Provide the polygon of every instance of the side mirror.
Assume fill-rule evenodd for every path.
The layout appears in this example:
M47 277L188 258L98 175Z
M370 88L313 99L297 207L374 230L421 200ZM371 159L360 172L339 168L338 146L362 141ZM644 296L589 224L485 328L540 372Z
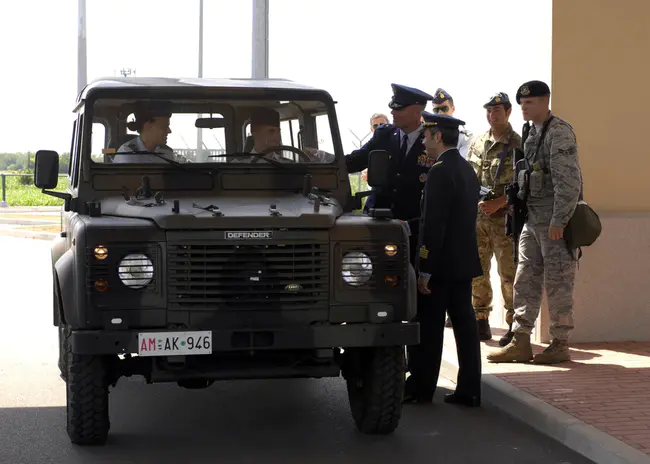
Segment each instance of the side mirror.
M391 165L391 154L384 150L373 150L369 155L367 175L368 179L368 185L372 187L382 187L387 185L389 181L389 176Z
M57 152L48 150L38 150L35 156L34 184L37 188L44 189L53 189L57 187L58 182L59 160L59 156Z

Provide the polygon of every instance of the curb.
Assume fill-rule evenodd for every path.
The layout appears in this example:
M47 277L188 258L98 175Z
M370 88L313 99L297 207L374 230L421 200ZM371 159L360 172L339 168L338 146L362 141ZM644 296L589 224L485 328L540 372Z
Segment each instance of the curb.
M482 391L481 396L483 401L503 411L513 418L530 426L542 433L558 441L567 447L598 464L650 464L650 457L625 443L562 411L534 396L514 386L492 374L483 374L481 382ZM455 385L457 369L456 363L444 359L444 352L440 374Z
M9 217L4 217L0 216L0 224L5 224L22 226L37 225L51 225L53 224L57 225L61 222L58 220L44 220L36 217L33 219L17 219Z

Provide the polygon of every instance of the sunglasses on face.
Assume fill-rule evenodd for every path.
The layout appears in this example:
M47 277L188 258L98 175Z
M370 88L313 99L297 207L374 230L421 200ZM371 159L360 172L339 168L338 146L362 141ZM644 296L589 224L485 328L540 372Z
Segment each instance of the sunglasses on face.
M433 110L434 113L445 113L449 111L450 109L450 107L446 105L444 106L438 107L434 107Z
M385 123L374 123L373 125L372 123L372 128L375 129L384 124L387 124Z

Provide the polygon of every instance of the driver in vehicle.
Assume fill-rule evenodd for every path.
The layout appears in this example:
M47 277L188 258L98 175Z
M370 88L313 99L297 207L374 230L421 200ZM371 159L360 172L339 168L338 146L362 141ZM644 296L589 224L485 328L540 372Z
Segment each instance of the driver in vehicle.
M166 104L159 102L150 102L142 105L134 111L135 120L127 123L127 128L132 131L138 132L139 136L121 145L114 156L113 163L167 163L163 158L150 153L157 153L164 157L174 161L174 154L172 149L166 145L168 135L171 131L170 126L171 111Z
M334 155L329 155L324 152L311 149L303 149L306 155L304 158L293 152L280 150L269 152L265 151L282 145L280 122L280 116L278 112L269 108L260 108L251 113L251 135L254 141L254 146L250 153L257 154L266 153L264 156L273 160L286 163L311 161L312 162L330 162ZM257 157L238 156L233 158L231 162L236 163L256 163L262 161Z

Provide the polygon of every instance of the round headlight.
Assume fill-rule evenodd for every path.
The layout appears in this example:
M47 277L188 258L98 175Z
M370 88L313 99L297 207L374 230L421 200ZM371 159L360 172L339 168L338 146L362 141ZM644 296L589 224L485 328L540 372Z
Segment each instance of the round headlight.
M373 270L372 261L370 257L366 253L358 252L349 252L342 258L342 275L345 282L350 285L355 286L360 286L367 282L371 279Z
M118 269L118 275L123 284L134 289L142 288L150 284L153 279L154 269L152 261L145 254L129 254L120 261Z

